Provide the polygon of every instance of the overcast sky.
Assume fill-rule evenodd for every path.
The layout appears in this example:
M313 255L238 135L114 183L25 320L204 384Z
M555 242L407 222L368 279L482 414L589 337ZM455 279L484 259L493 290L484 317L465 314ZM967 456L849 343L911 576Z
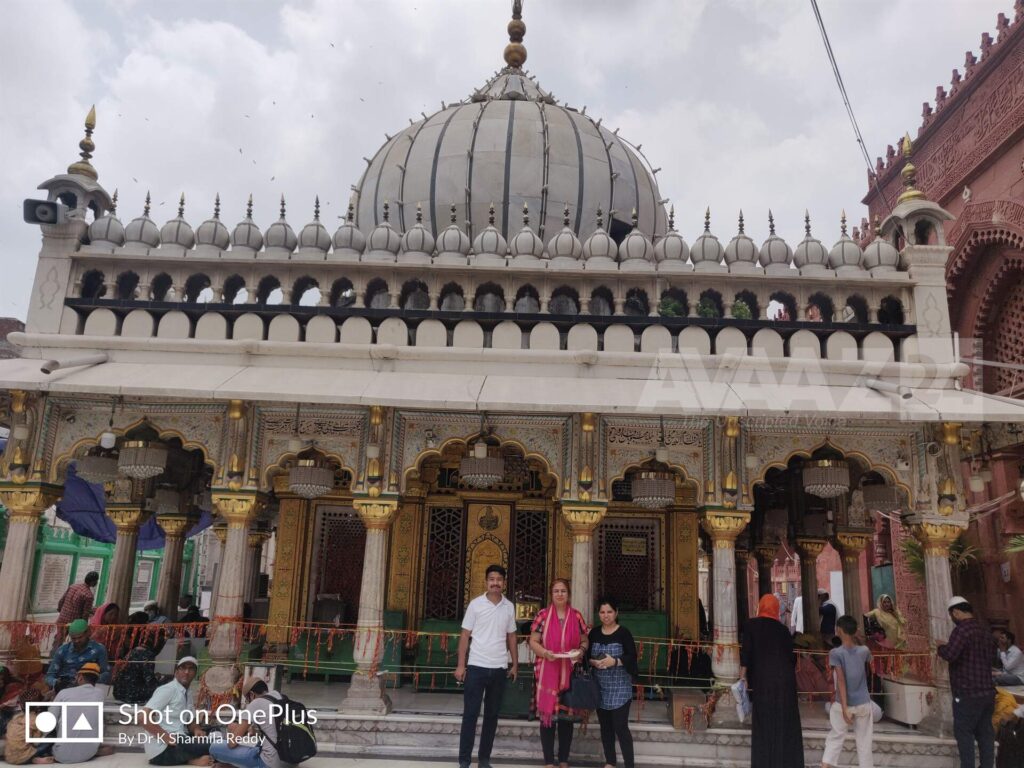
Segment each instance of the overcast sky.
M279 196L288 196L290 224L297 230L312 217L313 196L319 194L331 232L370 156L414 116L468 96L501 65L511 4L508 0L227 0L88 0L4 0L0 40L0 138L4 152L0 205L0 314L25 318L38 253L39 230L21 222L21 201L76 159L84 115L94 102L98 111L94 165L105 188L120 191L119 216L125 223L140 213L147 188L153 193L153 217L159 225L174 216L180 191L187 195L186 217L195 226L209 216L218 190L229 228L242 217L248 193L255 197L255 219L264 229L276 220ZM744 209L748 233L759 241L767 234L766 209L773 208L780 233L794 245L802 236L803 209L810 208L815 234L829 245L839 237L839 215L844 206L853 226L862 219L866 174L807 0L525 0L527 68L559 101L582 108L638 145L656 168L661 192L677 206L677 227L691 243L710 204L714 231L724 243L735 233L737 210ZM982 31L994 32L997 12L1013 16L1013 0L820 0L822 13L872 159L907 130L916 135L922 105L979 44Z

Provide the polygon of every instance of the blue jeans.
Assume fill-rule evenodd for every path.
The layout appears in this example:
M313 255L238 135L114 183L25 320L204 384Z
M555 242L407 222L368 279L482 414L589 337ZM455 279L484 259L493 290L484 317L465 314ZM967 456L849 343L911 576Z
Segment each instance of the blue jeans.
M986 696L976 697L953 696L954 737L957 743L960 758L961 768L975 768L975 739L977 742L981 768L994 768L994 744L995 738L992 723L992 717L994 709L994 693Z
M485 766L489 763L497 726L498 718L507 679L507 668L486 668L468 665L464 685L464 709L461 730L459 754L459 765L468 768L471 762L476 726L483 701L484 714L478 757L479 764Z
M260 746L247 746L236 744L233 748L226 740L211 744L209 753L217 762L229 764L241 768L267 768L260 758Z

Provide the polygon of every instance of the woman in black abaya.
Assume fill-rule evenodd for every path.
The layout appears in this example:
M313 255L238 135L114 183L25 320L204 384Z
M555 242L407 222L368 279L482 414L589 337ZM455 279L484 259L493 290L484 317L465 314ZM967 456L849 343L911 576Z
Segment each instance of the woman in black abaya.
M804 768L802 735L798 705L793 643L788 629L778 621L779 611L778 599L769 593L760 598L757 617L748 621L744 630L740 656L742 678L746 680L752 706L751 768Z

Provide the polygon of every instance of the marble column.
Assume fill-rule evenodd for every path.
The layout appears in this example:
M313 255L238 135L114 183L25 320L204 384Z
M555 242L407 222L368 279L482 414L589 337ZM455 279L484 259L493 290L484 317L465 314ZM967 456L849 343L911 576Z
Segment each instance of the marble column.
M216 525L211 528L214 535L214 546L216 569L212 586L211 598L208 612L211 618L216 615L219 587L224 566L224 555L227 532L227 527L224 525Z
M356 633L354 641L354 658L356 665L347 695L341 705L342 712L383 715L391 711L391 702L385 691L377 669L383 654L385 638L383 630L388 542L391 524L397 514L398 498L382 498L378 497L355 498L353 504L364 523L367 531Z
M9 622L23 621L26 616L38 530L42 513L60 499L63 491L62 486L39 483L23 484L4 482L0 484L0 500L9 512L7 535L0 575L0 584L4 585L0 591L0 661L6 662L13 656L12 645L16 639L11 636Z
M750 513L733 509L712 508L704 511L701 522L712 541L714 632L713 672L719 683L730 684L739 678L737 591L740 587L736 569L735 540L749 522Z
M934 651L937 641L947 639L954 626L948 611L948 602L953 595L949 560L950 547L965 529L956 524L932 522L923 522L912 526L912 533L921 542L925 568L925 582L928 610L930 648ZM925 733L945 737L952 736L952 697L949 686L948 665L936 655L933 667L933 675L936 691L929 714L919 726Z
M758 570L758 583L759 599L762 595L773 593L772 570L774 563L777 547L762 545L755 548L755 556L757 560Z
M861 574L860 563L861 555L872 543L873 536L870 531L855 532L851 531L839 531L836 536L835 546L841 555L844 595L844 606L846 614L852 616L861 624L861 618L868 608L861 590Z
M156 600L162 611L172 622L176 620L181 586L185 534L190 527L190 519L183 515L159 516L158 521L165 534L165 546L157 585Z
M737 625L737 630L741 629L744 623L750 616L749 593L748 586L749 550L735 549L736 585Z
M256 596L261 563L263 546L269 537L269 532L263 531L249 533L248 543L246 585L245 590L245 601L252 606Z
M823 551L827 543L825 539L801 536L797 536L796 545L800 560L801 586L803 629L805 633L815 635L820 634L820 617L817 593L818 588L817 573L817 558Z
M151 515L136 504L108 504L107 513L116 525L116 538L104 602L112 602L119 606L123 621L131 611L131 594L134 581L138 538L140 527Z
M593 624L596 595L594 593L595 576L594 572L593 543L594 532L606 514L606 505L589 502L566 501L561 503L561 511L573 538L573 549L571 587L572 591L571 600L574 607L581 612L588 624Z
M227 523L217 596L216 614L212 614L209 632L209 654L213 665L204 675L204 683L214 696L223 697L229 695L240 674L236 663L242 648L242 610L244 593L245 561L250 526L265 504L265 498L258 492L249 490L231 491L213 490L212 497L215 510Z

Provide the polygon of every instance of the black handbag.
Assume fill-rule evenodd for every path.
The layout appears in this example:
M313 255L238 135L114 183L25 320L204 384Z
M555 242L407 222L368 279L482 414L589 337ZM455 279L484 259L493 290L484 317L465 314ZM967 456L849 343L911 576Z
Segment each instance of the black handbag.
M581 665L575 665L570 682L570 688L561 694L561 703L566 707L576 710L596 710L600 703L600 689L597 679L592 673Z

